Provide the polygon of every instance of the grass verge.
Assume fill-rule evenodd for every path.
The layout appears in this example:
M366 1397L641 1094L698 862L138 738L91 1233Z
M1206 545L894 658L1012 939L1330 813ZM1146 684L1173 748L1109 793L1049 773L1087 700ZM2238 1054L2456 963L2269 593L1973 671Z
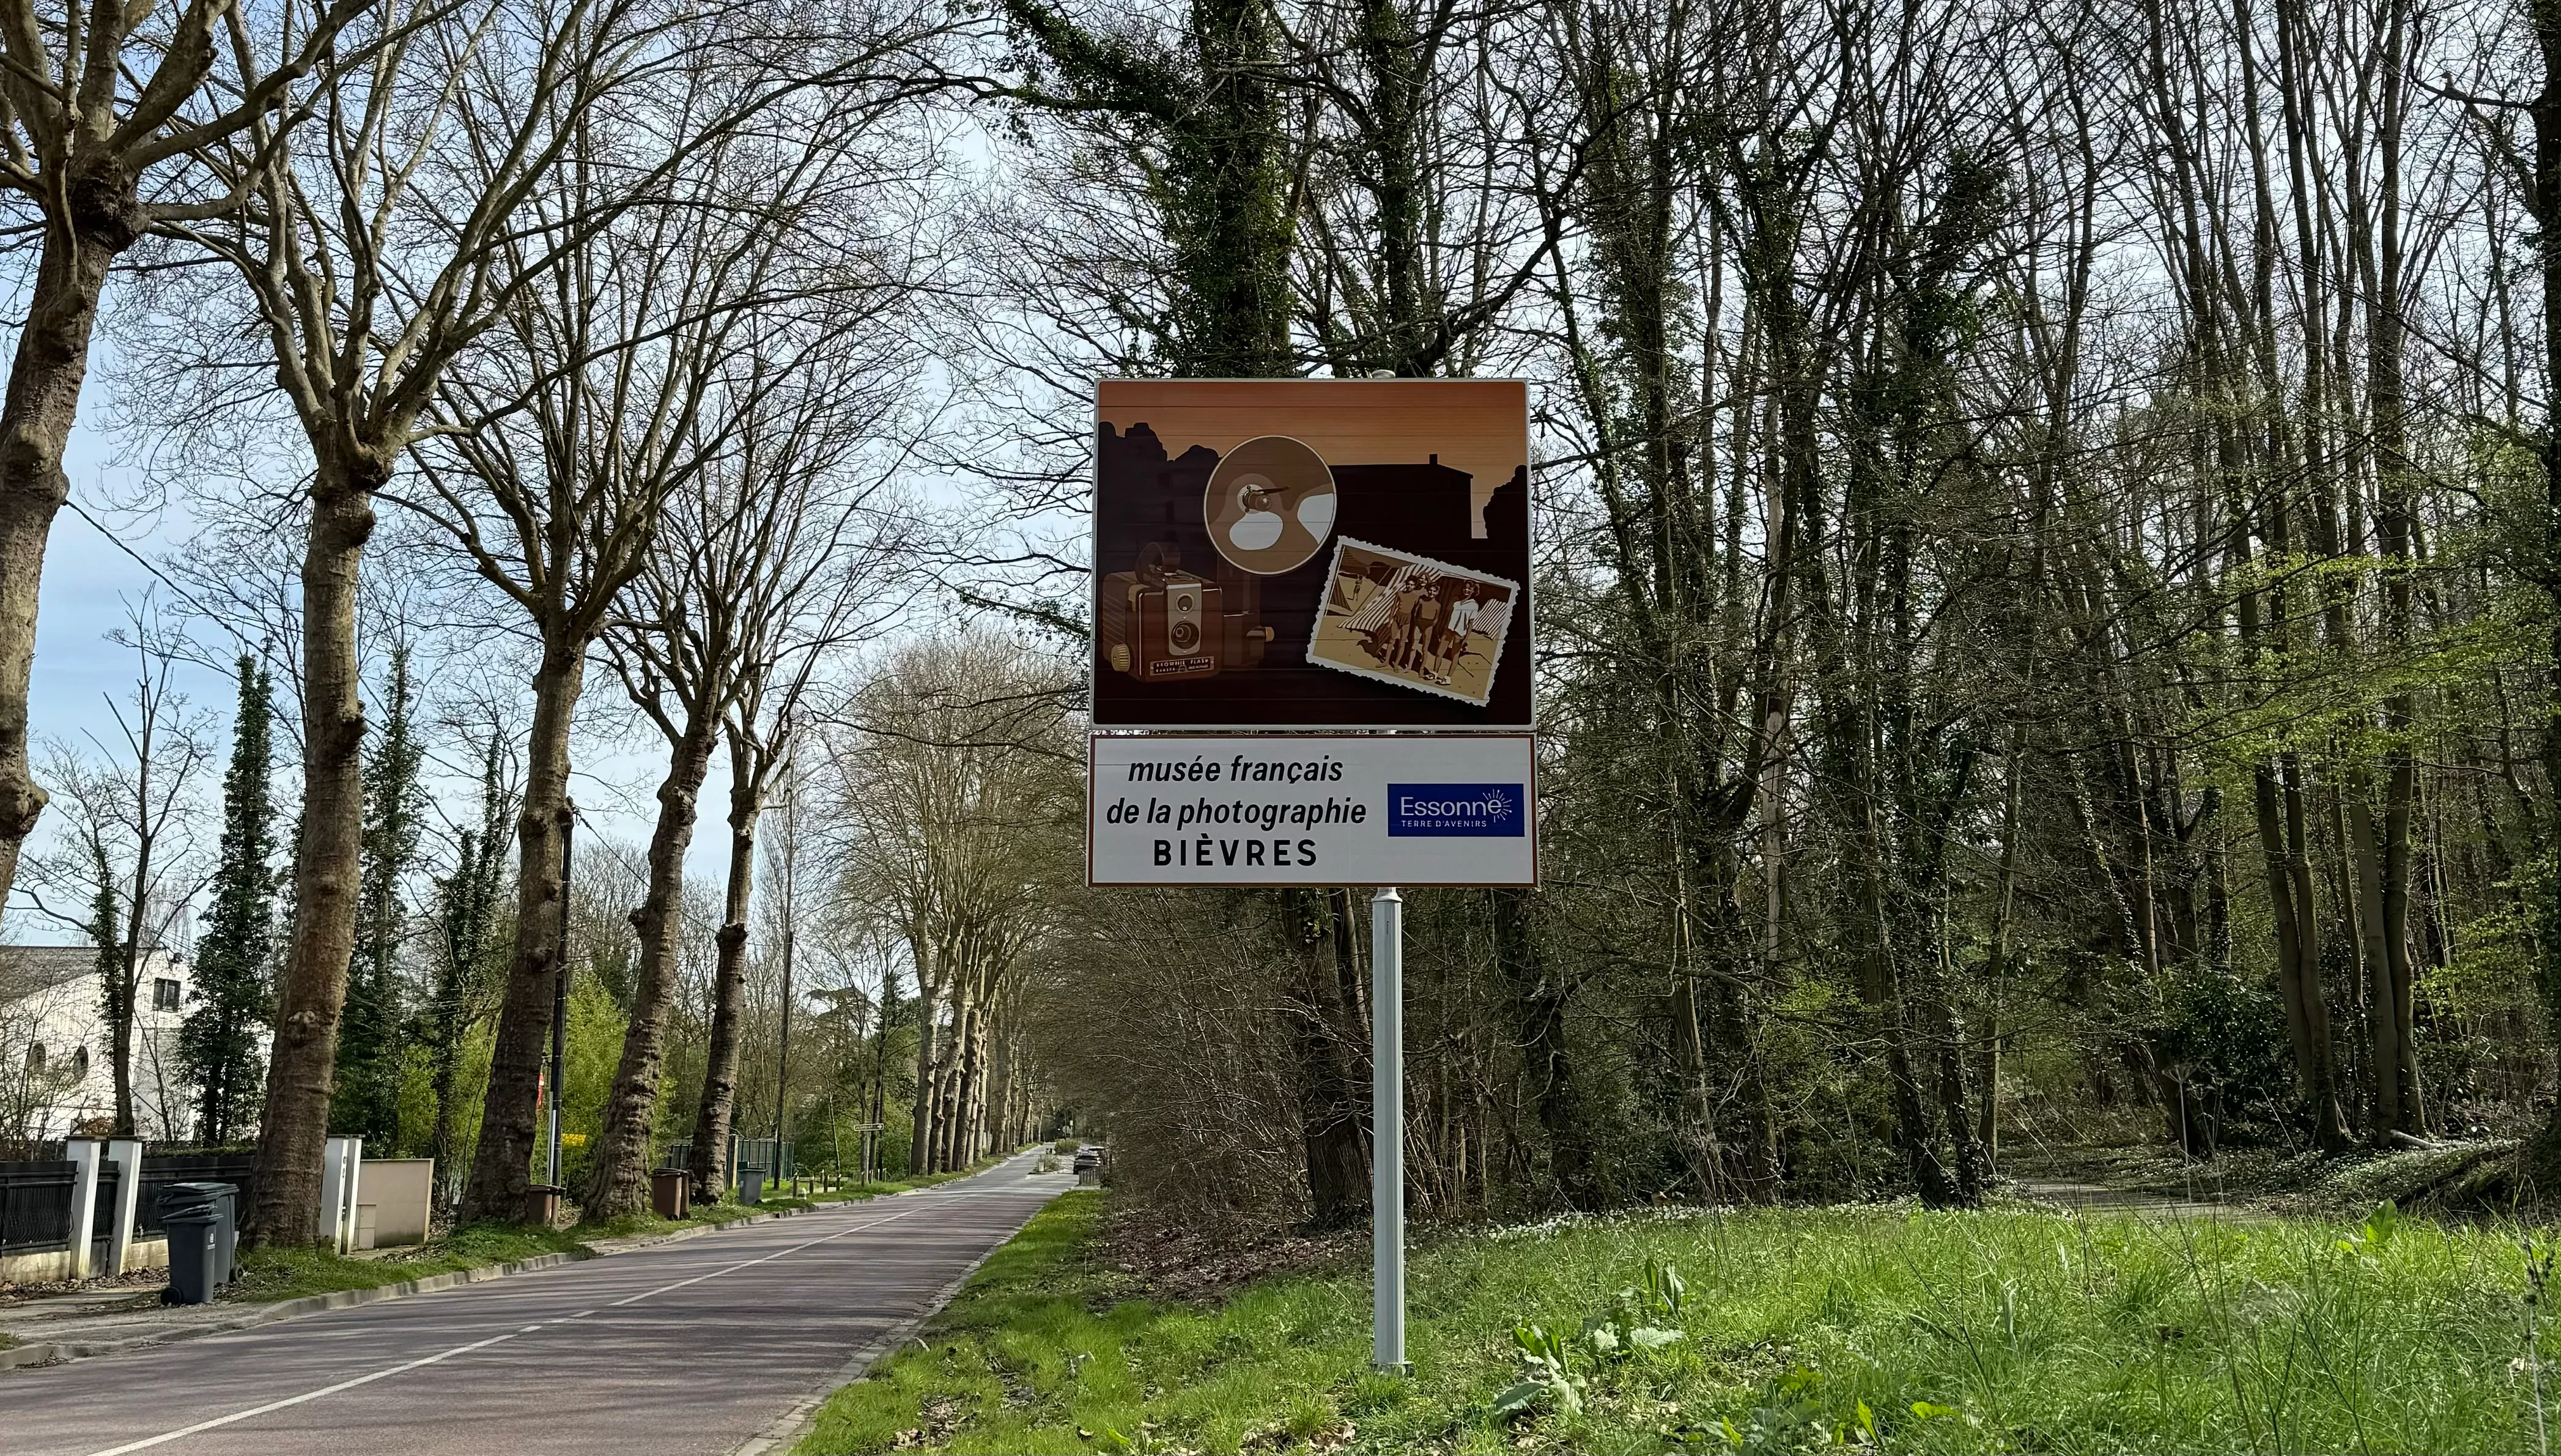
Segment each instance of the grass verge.
M494 1223L472 1224L393 1257L355 1259L315 1247L258 1247L242 1253L240 1279L222 1293L226 1301L262 1303L395 1284L435 1274L511 1263L551 1252L587 1253L595 1239L670 1233L690 1228L714 1227L756 1216L890 1195L952 1181L991 1166L995 1159L968 1170L831 1191L800 1199L768 1199L759 1206L728 1202L695 1206L686 1219L668 1219L644 1213L557 1231Z
M585 1251L584 1241L572 1232L496 1224L469 1225L395 1257L368 1259L346 1257L315 1246L263 1246L242 1251L238 1281L223 1291L224 1300L260 1303L394 1284L437 1274L509 1263L549 1253Z
M693 1227L721 1224L776 1212L800 1212L835 1204L860 1201L929 1188L974 1175L1003 1161L1001 1156L987 1159L967 1169L903 1180L885 1181L811 1193L797 1198L767 1196L760 1204L749 1205L730 1200L708 1205L694 1205L685 1219L668 1219L646 1213L578 1225L571 1231L583 1237L618 1237L662 1233Z
M1209 1308L1138 1299L1093 1255L1099 1195L1065 1196L1001 1250L924 1338L826 1402L800 1452L1377 1451L1796 1451L1848 1446L1897 1451L2534 1451L2555 1341L2526 1346L2526 1254L2513 1233L2374 1218L2361 1225L2280 1217L2236 1223L2011 1210L1940 1214L1894 1209L1785 1210L1573 1222L1433 1242L1411 1258L1410 1379L1369 1372L1367 1272L1266 1279Z

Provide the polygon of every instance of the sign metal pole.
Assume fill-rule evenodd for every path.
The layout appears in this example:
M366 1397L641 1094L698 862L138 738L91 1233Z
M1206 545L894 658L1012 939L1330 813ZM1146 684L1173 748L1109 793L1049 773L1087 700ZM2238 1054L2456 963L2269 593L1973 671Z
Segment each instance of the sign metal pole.
M1402 899L1397 888L1380 888L1372 899L1373 1154L1374 1367L1406 1373L1404 1227L1402 983Z

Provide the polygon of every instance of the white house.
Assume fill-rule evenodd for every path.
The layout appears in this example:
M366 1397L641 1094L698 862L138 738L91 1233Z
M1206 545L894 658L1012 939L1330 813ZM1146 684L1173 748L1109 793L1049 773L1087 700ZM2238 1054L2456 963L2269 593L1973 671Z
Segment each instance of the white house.
M103 985L94 946L0 946L0 1139L47 1140L105 1133L113 1119L112 1038L103 1011ZM140 1136L150 1140L185 1140L193 1131L192 1089L184 1080L177 1057L177 1034L192 1001L191 970L185 959L156 948L146 951L138 979L136 1021L132 1042L134 1110Z

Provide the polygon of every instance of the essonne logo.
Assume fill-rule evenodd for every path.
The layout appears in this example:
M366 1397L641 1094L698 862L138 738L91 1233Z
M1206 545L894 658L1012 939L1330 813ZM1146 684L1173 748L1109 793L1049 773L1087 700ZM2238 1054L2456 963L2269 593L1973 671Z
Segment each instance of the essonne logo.
M1396 813L1401 817L1460 817L1481 818L1508 817L1509 810L1502 800L1490 797L1467 800L1435 800L1405 795L1398 798Z
M1389 785L1388 828L1389 837L1412 836L1519 837L1525 833L1527 796L1524 785L1517 783L1394 784Z

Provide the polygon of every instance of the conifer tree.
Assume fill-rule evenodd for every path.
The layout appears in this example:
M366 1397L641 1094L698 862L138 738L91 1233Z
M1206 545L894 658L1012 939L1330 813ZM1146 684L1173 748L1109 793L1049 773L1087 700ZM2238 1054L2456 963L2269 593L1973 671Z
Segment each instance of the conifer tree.
M100 994L100 1016L110 1032L110 1048L123 1040L120 1029L129 1028L133 1015L128 981L125 976L121 937L121 911L114 873L103 841L92 827L87 839L93 889L91 917L87 929L96 949ZM129 1093L120 1077L112 1135L131 1136L133 1129Z
M274 816L269 784L271 764L271 684L266 670L246 653L239 660L240 693L231 760L225 778L224 821L207 933L200 944L196 967L197 1006L184 1022L179 1037L179 1058L187 1079L197 1088L198 1138L216 1146L244 1137L257 1118L264 1078L258 1030L268 1019L276 890Z
M437 1164L437 1206L450 1210L457 1194L468 1127L462 1118L479 1089L463 1085L463 1057L473 1027L485 1017L504 969L505 946L502 921L513 823L519 802L504 774L503 739L494 730L485 748L478 829L459 833L452 874L435 878L427 928L432 982L414 1030L427 1055L436 1112L428 1149Z
M420 840L418 783L423 751L413 728L414 693L406 644L393 652L387 719L380 746L364 767L365 807L356 943L337 1051L337 1071L331 1121L336 1132L363 1136L368 1147L387 1150L402 1145L400 1118L405 1009L397 962L408 918L400 886L415 858Z

